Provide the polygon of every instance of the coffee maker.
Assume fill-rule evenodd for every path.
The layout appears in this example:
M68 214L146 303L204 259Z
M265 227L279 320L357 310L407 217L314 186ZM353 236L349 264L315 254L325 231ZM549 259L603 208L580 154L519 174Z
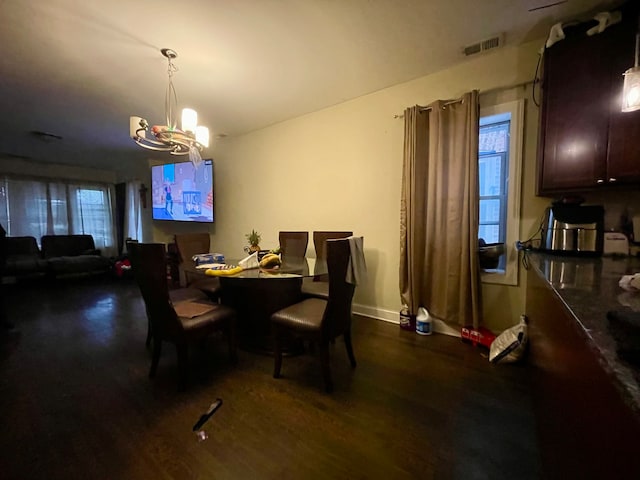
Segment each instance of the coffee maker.
M541 248L546 251L565 255L598 256L603 253L604 227L604 208L598 205L560 204L556 203L546 209L541 231L542 235Z

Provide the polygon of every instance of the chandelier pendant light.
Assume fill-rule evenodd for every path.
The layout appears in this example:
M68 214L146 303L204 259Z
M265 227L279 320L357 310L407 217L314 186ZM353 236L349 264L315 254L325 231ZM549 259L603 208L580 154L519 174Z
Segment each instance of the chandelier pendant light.
M188 108L183 109L182 116L181 129L177 125L176 115L177 105L177 96L172 80L173 74L178 70L172 61L177 57L177 53L173 50L165 48L160 51L168 59L168 84L165 97L165 104L166 124L149 127L148 121L142 117L136 116L130 116L130 136L140 146L150 150L168 152L173 155L189 155L189 158L196 167L202 162L201 151L209 146L209 131L207 127L197 125L197 114L195 110Z
M640 74L639 59L640 37L640 32L637 32L635 40L635 60L634 67L627 70L624 74L623 98L622 103L622 112L632 112L640 109Z

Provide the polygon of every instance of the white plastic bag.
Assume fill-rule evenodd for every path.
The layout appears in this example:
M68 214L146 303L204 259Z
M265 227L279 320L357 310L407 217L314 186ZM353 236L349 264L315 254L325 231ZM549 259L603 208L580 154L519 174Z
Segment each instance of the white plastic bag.
M623 275L619 281L619 286L623 289L627 291L637 292L640 288L640 274L638 273L628 275Z
M526 320L526 316L522 314L520 323L504 331L491 343L490 350L489 359L491 363L512 363L521 360L525 353L528 341L528 334Z

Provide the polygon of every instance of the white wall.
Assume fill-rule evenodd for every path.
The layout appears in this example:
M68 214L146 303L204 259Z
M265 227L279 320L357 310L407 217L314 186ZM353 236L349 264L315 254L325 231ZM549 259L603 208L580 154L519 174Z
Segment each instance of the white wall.
M483 91L524 82L533 79L541 41L518 48L508 48L467 61L456 67L238 137L222 139L211 153L215 161L216 225L211 230L213 248L230 258L243 256L244 234L256 228L262 235L262 248L277 247L279 230L351 230L365 238L365 251L369 272L369 282L357 289L354 310L380 318L397 321L399 308L399 219L404 123L393 116L414 104L425 105L437 99L455 98L472 89ZM534 105L527 107L523 195L522 236L526 237L548 200L533 197L537 127L537 113ZM524 286L519 287L489 286L484 287L486 325L497 332L515 323L524 308ZM509 96L530 95L517 89L513 92L481 95L482 105L507 101ZM166 241L172 227L154 224L154 232L158 241Z
M42 177L49 178L54 178L92 181L108 183L115 183L117 176L116 172L111 171L42 162L37 162L6 156L0 156L0 173Z

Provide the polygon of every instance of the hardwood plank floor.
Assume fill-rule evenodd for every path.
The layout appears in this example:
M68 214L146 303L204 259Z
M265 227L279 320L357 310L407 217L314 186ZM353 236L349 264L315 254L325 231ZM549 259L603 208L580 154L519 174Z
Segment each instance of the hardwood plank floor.
M229 365L224 339L215 338L190 353L190 382L187 392L176 391L176 349L165 344L155 381L147 378L151 353L145 348L146 318L138 287L130 280L91 278L49 284L34 282L7 287L9 317L16 325L15 332L3 333L0 345L0 477L4 479L393 479L540 479L540 468L527 366L491 366L481 350L444 335L422 337L381 321L355 317L353 329L357 368L352 371L341 339L332 347L331 361L335 390L331 395L323 393L319 359L313 354L283 359L283 379L272 379L273 359L240 350L238 365ZM218 396L225 402L204 427L210 438L199 443L190 428Z

